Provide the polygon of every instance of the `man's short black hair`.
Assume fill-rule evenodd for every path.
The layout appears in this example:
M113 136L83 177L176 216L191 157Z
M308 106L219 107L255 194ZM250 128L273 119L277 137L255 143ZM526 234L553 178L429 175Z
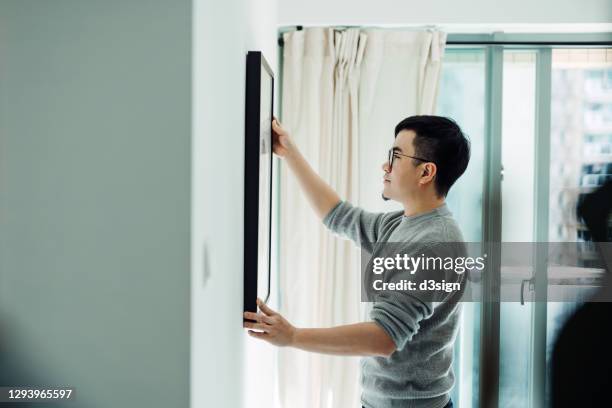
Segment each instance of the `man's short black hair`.
M454 120L445 117L429 115L410 116L402 121L395 127L395 138L403 130L413 130L416 134L413 143L416 156L429 160L435 163L437 167L437 173L434 180L436 191L439 196L446 196L450 188L466 169L470 158L470 142L465 136L460 128ZM415 164L419 164L423 161L413 160Z

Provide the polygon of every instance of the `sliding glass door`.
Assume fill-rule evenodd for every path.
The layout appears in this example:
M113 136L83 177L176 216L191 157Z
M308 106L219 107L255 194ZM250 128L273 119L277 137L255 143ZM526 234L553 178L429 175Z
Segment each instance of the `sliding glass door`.
M563 45L552 45L558 38L502 35L480 36L451 36L445 57L437 113L453 117L471 137L474 154L468 171L448 200L469 241L518 242L589 242L590 235L576 213L576 206L584 196L612 177L612 47L599 40L611 41L610 34L601 38L579 36L563 37ZM458 339L455 369L458 378L453 397L459 407L547 407L550 400L550 357L558 331L567 319L593 289L581 283L586 275L592 281L601 278L603 271L593 266L594 254L587 251L575 266L548 267L546 259L535 258L534 267L514 270L500 267L483 285L483 290L491 289L489 301L478 304L466 304L461 332ZM495 302L496 290L501 285L522 295L526 302ZM564 302L547 301L550 290L564 293Z
M448 205L459 224L466 240L470 242L480 242L482 238L482 179L484 159L485 119L486 104L485 59L485 49L479 48L450 49L446 52L442 71L437 114L453 118L467 135L471 143L471 160L465 173L452 188L447 199ZM457 407L470 407L478 405L480 338L480 303L464 303L461 323L455 349L454 370L456 382L452 398Z
M574 49L561 48L552 50L551 77L551 100L550 173L555 176L550 178L549 240L553 242L586 242L585 250L580 256L576 265L548 269L547 277L552 290L561 287L565 302L552 301L547 303L546 318L546 340L544 346L546 370L546 401L550 401L550 359L556 338L567 319L592 292L593 288L584 281L597 282L603 278L604 270L598 268L593 259L597 258L590 233L576 212L577 205L585 195L595 190L607 180L612 179L612 49L598 48L586 48ZM612 227L608 222L608 240L611 235Z
M536 71L537 51L529 50L505 50L503 54L503 77L501 147L501 157L503 172L501 180L501 242L534 242L535 196L535 127ZM499 407L528 407L531 388L531 371L533 337L532 326L533 302L500 302L499 402ZM523 281L531 278L531 271L526 268L501 269L501 282L505 289L519 293Z

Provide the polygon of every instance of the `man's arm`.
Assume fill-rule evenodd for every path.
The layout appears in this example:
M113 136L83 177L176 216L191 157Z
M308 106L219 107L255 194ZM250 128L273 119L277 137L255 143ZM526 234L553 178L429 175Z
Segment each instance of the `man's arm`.
M384 330L374 322L366 322L328 328L296 329L294 340L292 346L307 351L329 354L340 355L363 356L381 356L388 357L394 352L396 348L394 343Z
M352 205L346 201L342 202L337 193L313 170L294 144L286 130L282 128L276 119L273 119L273 145L274 153L284 158L291 170L295 175L302 190L318 216L322 220L326 227L335 233L350 239L363 248L371 252L371 243L377 241L383 218L384 213L370 213ZM336 208L340 210L332 212Z
M273 149L276 154L284 158L289 167L295 175L302 190L321 221L340 201L339 195L314 171L296 146L292 142L287 131L283 129L275 118L272 125L273 133Z
M245 312L244 318L255 320L255 322L245 322L244 327L249 328L249 334L253 337L265 340L277 346L289 346L312 352L339 355L364 356L380 356L389 357L396 349L395 344L389 335L377 324L373 322L360 323L329 328L317 328L303 329L294 327L282 316L270 308L258 299L258 304L263 314Z

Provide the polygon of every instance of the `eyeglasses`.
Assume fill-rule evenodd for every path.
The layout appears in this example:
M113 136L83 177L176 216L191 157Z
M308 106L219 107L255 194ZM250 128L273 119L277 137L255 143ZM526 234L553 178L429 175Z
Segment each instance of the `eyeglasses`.
M390 148L388 154L388 162L390 171L392 169L394 160L396 155L398 156L402 156L418 160L425 162L431 162L435 164L433 161L418 157L403 154L399 153L392 148Z

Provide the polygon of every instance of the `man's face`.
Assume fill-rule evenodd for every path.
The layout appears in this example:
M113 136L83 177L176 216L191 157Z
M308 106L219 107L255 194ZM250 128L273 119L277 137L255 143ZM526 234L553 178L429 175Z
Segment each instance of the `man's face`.
M405 156L417 156L414 149L413 142L416 135L413 130L401 130L395 139L393 147L395 155L392 168L390 168L389 163L385 162L382 167L384 174L384 178L383 197L392 200L402 202L408 201L418 193L424 181L427 181L428 177L423 178L423 174L427 173L425 167L425 162L417 161L416 167L413 159Z

